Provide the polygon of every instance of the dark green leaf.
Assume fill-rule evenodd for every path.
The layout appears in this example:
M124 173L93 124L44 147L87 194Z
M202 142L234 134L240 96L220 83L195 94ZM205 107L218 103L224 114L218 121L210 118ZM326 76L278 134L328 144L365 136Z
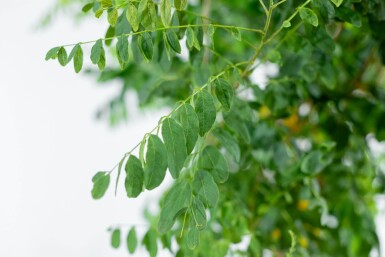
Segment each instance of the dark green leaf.
M204 136L206 132L210 130L214 123L216 118L216 110L214 102L212 97L207 91L203 90L201 91L195 95L194 99L195 111L198 117L199 123L199 134L200 136Z
M150 228L143 238L142 245L143 243L150 256L151 257L156 257L158 251L157 240L157 233L151 228Z
M185 212L190 205L192 194L192 192L190 184L184 181L177 181L166 195L160 213L160 217L158 225L158 231L162 234L166 233L171 229L175 222L176 218L180 215Z
M106 32L105 37L105 44L106 46L110 46L113 38L115 35L115 28L113 26L109 26L109 27Z
M94 4L95 3L89 3L87 4L82 7L82 11L86 13L87 12L93 8Z
M133 254L135 251L137 247L138 243L138 241L135 228L133 227L132 227L129 232L127 236L127 247L130 254Z
M97 64L99 61L101 57L102 47L103 49L103 43L101 39L100 39L96 41L91 50L91 55L90 57L93 64Z
M210 171L216 182L220 183L224 183L228 178L229 174L229 170L227 162L223 155L213 146L207 146L202 152L198 160L198 168L204 170Z
M117 228L113 230L111 237L111 246L116 249L119 248L121 241L121 232L119 228Z
M171 19L171 4L170 0L161 0L160 3L160 14L162 22L165 27L168 27L170 23Z
M129 2L128 8L126 12L126 17L131 26L133 30L133 31L137 31L139 27L139 17L138 10L134 4L130 3Z
M341 7L336 9L336 13L335 13L338 18L353 25L357 27L361 27L362 25L362 23L360 15L356 12L347 7L341 6Z
M179 121L182 126L186 140L187 155L188 154L190 154L194 148L197 140L198 139L199 127L199 122L198 117L195 112L193 107L189 104L188 103L184 103L178 110L176 115L176 119Z
M60 48L61 47L55 47L51 49L47 52L45 59L46 61L50 59L54 59L57 58L58 52Z
M147 32L145 32L139 36L138 41L139 47L142 54L142 55L147 62L152 61L154 52L153 47L153 43L151 34Z
M150 190L155 188L159 186L162 182L165 176L166 171L167 167L167 152L166 148L161 140L158 136L154 135L150 135L148 138L147 150L146 155L145 178L145 185L146 189Z
M232 27L231 32L233 37L238 41L242 41L242 35L240 31L237 27Z
M219 78L220 79L215 80L214 84L215 86L215 92L217 97L219 101L222 105L225 110L228 111L232 108L231 107L234 95L234 91L232 85L227 81L223 79Z
M185 9L187 4L187 0L174 0L174 4L175 8L179 11L181 11Z
M130 155L125 167L126 175L125 186L127 194L128 197L133 198L137 197L142 191L143 187L144 177L144 172L142 166L142 165L139 159L133 155Z
M83 64L83 52L81 47L78 43L74 48L73 52L74 50L75 52L73 57L74 69L77 74L78 73L81 71ZM76 51L75 49L76 47Z
M219 197L219 191L217 185L214 180L211 174L206 171L202 170L198 170L200 171L197 171L194 177L193 188L195 194L198 195L201 200L205 204L209 207L214 207L217 205Z
M128 39L127 37L128 36L121 35L118 39L116 46L116 50L118 59L121 69L125 68L126 65L129 59Z
M162 136L167 150L168 162L169 169L172 176L175 179L179 177L179 174L184 164L184 162L187 156L186 146L186 142L183 129L174 119L170 118L165 118L162 123Z
M110 175L106 172L97 172L93 177L92 179L93 185L92 191L91 192L93 199L99 199L103 197L108 188L110 181Z
M59 63L63 66L65 66L67 63L67 57L68 59L67 53L64 47L60 47L59 51L58 49L58 53L57 55Z
M173 50L177 53L180 54L181 52L181 47L179 41L179 40L176 34L172 29L168 29L166 33L168 42Z

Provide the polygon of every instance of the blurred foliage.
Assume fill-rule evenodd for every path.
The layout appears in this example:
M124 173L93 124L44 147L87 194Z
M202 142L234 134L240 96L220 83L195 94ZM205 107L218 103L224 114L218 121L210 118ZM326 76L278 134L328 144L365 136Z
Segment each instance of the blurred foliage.
M109 65L97 76L100 84L116 80L121 82L121 92L98 112L100 117L107 117L113 126L127 118L126 93L136 92L141 107L173 106L180 101L187 103L202 92L212 93L216 109L216 123L200 135L192 153L188 152L181 175L174 173L175 184L160 203L162 211L176 218L175 223L164 235L157 230L159 215L146 214L150 224L149 229L142 241L151 256L156 256L159 242L177 256L264 256L262 252L268 248L274 256L362 257L379 247L373 218L376 213L374 196L385 191L384 167L379 158L374 158L368 144L369 139L385 140L385 2L381 0L290 0L278 2L250 0L190 1L185 8L174 9L170 25L166 22L157 1L92 1L82 9L94 12L96 16L108 16L110 26L102 40L105 46L110 48L110 57L118 57L120 61ZM126 178L126 190L146 186L146 168L152 159L168 151L168 166L180 159L172 159L168 137L161 129L165 148L156 155L144 154L147 135L141 143L141 157L126 163L127 174L138 179ZM196 45L183 47L189 51L181 56L164 37L164 31L174 30L179 39L183 39L191 27L194 33ZM215 199L206 199L196 191L188 190L199 174L210 183L211 197L215 197L215 187L219 194L219 202L213 205L207 204ZM250 75L254 69L264 69L264 63L275 63L279 73L268 79L266 85L256 85ZM225 111L226 91L222 97L214 82L220 76L233 87L235 94L230 111ZM205 154L211 156L223 156L230 173L227 182L218 181L214 172L223 172L221 161L215 162L212 167L207 164ZM131 29L130 13L126 20L129 4L140 9L144 2L148 10L137 17L141 23L137 33ZM111 171L95 180L93 194L101 198L107 189ZM121 50L114 43L120 35L129 36L129 60L123 60ZM151 62L146 61L150 55L143 48L143 35L150 27L152 31L153 54ZM196 100L191 102L202 126L202 117L210 117L208 104L201 111ZM197 231L198 223L195 212L201 210L201 201L205 204L203 208L205 229ZM134 227L127 236L130 252L135 251L137 240ZM183 116L172 115L178 124L168 127L175 134L180 123L185 132L190 128L182 122ZM246 239L250 239L246 249L235 250L229 247ZM57 47L48 58L65 57ZM185 133L185 139L176 137L182 150L189 139ZM128 152L118 166L119 175L123 168ZM117 239L118 232L113 232L113 247L118 246ZM148 2L160 15L151 16ZM182 196L191 196L194 200L188 204ZM201 168L210 171L213 176L200 172ZM183 5L183 1L174 0L174 6ZM171 222L160 215L160 222ZM260 29L263 33L242 28ZM99 72L90 68L93 75ZM101 59L94 57L97 65Z

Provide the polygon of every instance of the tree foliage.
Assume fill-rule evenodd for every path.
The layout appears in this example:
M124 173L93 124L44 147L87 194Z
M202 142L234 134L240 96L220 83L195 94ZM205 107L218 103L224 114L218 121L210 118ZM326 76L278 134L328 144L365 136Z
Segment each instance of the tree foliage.
M368 146L368 137L385 140L385 31L385 2L378 0L265 0L223 1L151 0L98 0L85 4L82 12L93 12L96 18L106 18L109 25L104 37L98 40L51 48L45 59L57 59L63 67L73 60L75 72L83 68L83 53L101 70L98 80L102 82L118 79L122 81L121 93L99 112L100 117L107 116L113 125L126 118L125 94L129 91L136 91L141 106L171 105L175 108L151 131L110 171L97 173L93 179L92 197L98 200L106 193L113 172L117 167L117 182L123 166L126 172L125 186L128 197L135 197L162 184L167 168L175 182L160 201L160 213L149 219L149 228L141 241L151 256L157 256L158 243L177 256L263 256L263 251L269 249L274 256L362 257L379 247L373 218L376 212L374 194L384 192L384 172L377 164ZM267 63L273 63L279 71L264 84L257 85L250 74ZM127 234L127 247L130 254L136 251L139 239L134 226ZM111 231L111 245L116 248L121 245L121 227ZM236 251L231 246L246 239L249 246ZM118 60L106 66L107 57ZM131 154L138 146L139 158ZM90 45L90 51L83 51L84 45Z

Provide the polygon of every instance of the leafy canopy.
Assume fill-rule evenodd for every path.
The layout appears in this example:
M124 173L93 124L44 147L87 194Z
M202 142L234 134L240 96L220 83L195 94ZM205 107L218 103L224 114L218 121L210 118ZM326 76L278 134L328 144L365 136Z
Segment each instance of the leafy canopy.
M141 240L134 226L127 231L126 245L129 253L135 253L140 241L151 256L157 256L159 243L176 256L259 256L268 248L273 256L354 257L368 256L373 249L379 249L374 220L375 211L374 195L384 191L384 172L372 155L368 145L368 139L385 140L385 31L385 2L376 0L246 0L242 1L132 0L93 0L82 7L84 13L93 12L96 18L106 18L109 25L104 37L97 40L55 47L48 51L45 60L56 59L63 67L72 61L76 73L83 68L83 56L90 56L91 63L100 69L99 81L104 82L117 79L123 81L120 94L99 110L99 117L108 117L112 126L127 118L125 95L128 91L136 91L141 106L148 107L164 104L175 106L131 151L127 152L113 170L97 173L93 178L92 198L99 199L107 192L113 171L117 168L115 191L123 166L126 174L125 186L128 197L138 197L146 190L153 190L161 184L168 170L175 182L160 201L160 214L148 214L149 226ZM278 72L259 85L252 79L251 72L272 63ZM121 247L123 226L114 226L111 230L111 245L115 248ZM247 248L236 250L232 246L246 238ZM139 147L138 158L131 153ZM107 58L118 60L107 65Z

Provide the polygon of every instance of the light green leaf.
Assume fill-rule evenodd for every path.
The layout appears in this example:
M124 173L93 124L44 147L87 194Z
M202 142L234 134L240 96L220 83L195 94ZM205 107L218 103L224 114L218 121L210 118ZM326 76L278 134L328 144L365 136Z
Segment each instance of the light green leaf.
M93 64L97 64L99 61L101 56L101 52L103 47L103 44L101 39L100 39L95 42L95 43L92 47L91 51L91 55L90 58Z
M118 59L121 69L124 69L126 65L129 60L129 48L128 50L129 45L128 44L128 40L127 36L121 35L118 39L116 46L116 50Z
M121 241L121 232L119 228L117 228L113 230L111 237L111 246L116 249L119 248Z
M213 39L215 32L215 27L211 24L209 24L207 28L207 34L209 37L212 43L214 41Z
M133 254L135 251L137 247L138 243L138 241L136 233L135 227L132 227L129 232L127 236L127 247L130 254Z
M184 162L187 156L186 142L183 129L174 119L170 118L165 118L162 123L162 136L167 150L168 162L169 169L172 176L175 179L179 177L179 174L184 164Z
M68 62L67 59L68 58L67 53L64 47L60 47L60 49L59 49L57 54L58 60L60 64L60 65L65 66L67 63Z
M188 182L182 181L177 181L173 186L166 194L160 213L160 217L158 225L158 231L162 234L166 233L171 229L175 222L176 218L180 215L185 212L190 205L192 194L191 186Z
M117 21L118 17L118 13L117 9L113 8L113 9L108 10L108 14L107 19L110 25L114 27Z
M127 194L128 197L133 198L137 197L142 191L144 179L144 172L141 163L139 159L133 155L130 155L125 167L126 175L125 186Z
M95 11L95 13L94 14L96 18L100 18L104 11L104 9L100 8L99 10Z
M205 207L201 200L195 198L191 210L194 222L197 229L201 231L202 230L206 228L207 222L206 212Z
M222 106L226 111L230 111L234 95L234 91L232 85L227 81L223 79L219 78L214 81L215 91L217 97Z
M339 7L343 2L343 0L330 0L336 5L334 6Z
M167 40L171 47L176 53L180 54L181 52L181 47L179 41L179 40L176 34L172 29L168 29L166 33L167 37Z
M139 150L139 159L143 166L145 164L144 157L144 150L147 142L146 137L147 136L145 136L140 143Z
M233 156L236 162L239 162L241 154L238 142L234 139L236 138L226 131L222 129L217 129L213 131L213 135L219 140L221 144L226 150L229 153Z
M190 50L194 47L194 41L195 37L194 30L190 27L189 26L186 30L186 39L187 45Z
M101 2L100 0L102 8L106 9L112 6L112 0L102 0Z
M165 27L167 27L170 25L171 19L171 4L170 0L161 0L160 3L160 14L162 22Z
M58 52L60 48L61 47L55 47L51 49L46 53L45 60L48 61L49 59L53 59L57 58Z
M207 91L203 90L202 91L196 94L194 98L195 111L198 117L199 123L199 134L200 136L204 136L206 132L210 130L215 121L216 117L216 110L214 102L212 97Z
M125 158L124 156L119 163L118 166L118 173L116 178L115 187L115 195L116 197L117 193L118 184L121 172Z
M156 231L153 230L155 229L150 228L143 238L142 243L144 245L150 256L151 257L156 257L157 255L158 250L157 241L157 235Z
M184 103L178 110L176 115L176 119L181 123L184 133L186 141L187 154L190 154L194 148L197 140L198 139L199 127L199 122L198 117L195 112L193 107L189 104L188 103Z
M139 13L141 13L147 9L148 4L148 0L140 0L138 8Z
M317 174L323 170L331 161L331 159L327 158L325 158L322 152L318 150L315 150L306 155L303 159L301 165L301 170L303 173L310 174Z
M283 28L287 28L291 27L291 22L287 20L285 20L282 25Z
M223 155L213 146L208 145L202 152L198 160L198 168L200 169L209 171L212 175L217 183L224 183L228 178L229 174L229 170L227 162Z
M171 58L171 48L168 42L167 36L165 32L161 33L163 34L163 40L167 56L167 57L170 62Z
M103 197L108 188L110 181L110 174L109 176L108 172L98 172L92 177L93 187L91 193L93 199L99 199Z
M202 202L208 206L209 207L214 207L217 205L219 197L219 191L217 185L214 180L211 174L204 170L198 170L195 175L194 177L193 188L195 194L198 195Z
M134 4L130 3L129 2L128 8L126 12L126 17L131 26L133 31L137 31L139 27L139 17L138 10Z
M239 29L240 28L234 27L233 28L232 26L231 31L233 38L234 38L238 41L242 41L242 35Z
M166 171L167 167L167 152L166 148L161 140L158 136L154 135L150 135L148 138L147 150L146 155L145 178L145 185L146 189L151 190L159 186L162 182L165 176Z
M140 35L139 34L138 43L139 47L142 54L142 55L147 62L150 62L153 58L153 54L154 54L152 37L150 33L146 32Z
M306 22L316 27L318 26L318 18L314 11L309 8L305 7L302 7L299 12L301 19Z
M187 5L187 0L174 0L174 4L175 8L179 11L181 11L185 9Z
M192 250L196 248L199 244L200 234L199 230L195 227L191 227L187 235L187 246Z

